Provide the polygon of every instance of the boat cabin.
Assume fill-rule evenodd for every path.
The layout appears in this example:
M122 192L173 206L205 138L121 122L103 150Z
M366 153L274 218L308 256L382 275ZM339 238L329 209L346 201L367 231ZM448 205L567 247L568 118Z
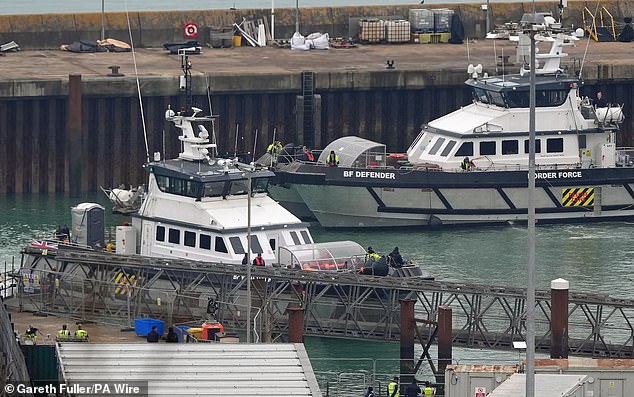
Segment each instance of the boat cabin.
M251 261L259 252L268 264L273 264L280 246L308 244L314 243L307 226L267 195L268 182L274 175L271 171L240 163L235 159L216 158L208 149L215 149L215 144L209 144L207 129L193 126L198 121L208 121L210 118L176 114L168 110L166 117L180 130L181 152L177 158L165 160L156 159L145 166L149 176L146 196L138 212L132 215L132 225L139 237L136 252L146 256L183 258L203 261L241 264L250 244L251 252L247 261Z

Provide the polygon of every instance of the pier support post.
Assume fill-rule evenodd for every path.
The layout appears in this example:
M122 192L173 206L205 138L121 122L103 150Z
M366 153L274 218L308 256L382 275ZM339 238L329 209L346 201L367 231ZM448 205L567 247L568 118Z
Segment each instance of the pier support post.
M438 369L436 379L437 386L436 389L436 395L444 395L444 386L445 372L447 365L451 364L452 360L452 309L448 306L439 306L438 317Z
M568 358L568 352L569 348L568 341L568 313L569 291L569 282L561 278L551 281L551 342L550 357L558 359L561 358Z
M297 307L287 307L288 318L289 324L288 331L289 343L304 343L303 334L303 308Z
M415 300L409 299L401 299L401 315L400 338L400 376L401 374L400 384L405 385L409 384L414 376L414 352L415 330L416 325L414 317L414 312Z
M78 196L82 190L82 146L83 141L82 136L82 104L81 75L69 75L67 115L67 146L69 162L68 167L68 190L72 196Z

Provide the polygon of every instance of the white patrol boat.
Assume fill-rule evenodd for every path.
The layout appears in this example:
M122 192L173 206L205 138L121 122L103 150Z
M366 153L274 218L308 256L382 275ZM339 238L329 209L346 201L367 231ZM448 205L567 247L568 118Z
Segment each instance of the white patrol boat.
M213 156L215 144L210 143L208 130L200 123L208 122L213 118L196 116L201 110L194 107L192 115L176 114L171 110L166 111L166 119L180 130L181 153L174 159L153 161L144 166L149 174L146 196L138 212L131 214L132 219L131 226L139 241L136 252L144 256L182 258L212 262L241 264L247 251L249 231L251 238L250 263L259 252L268 264L275 263L277 247L313 243L307 225L269 197L266 191L269 180L274 175L271 171L240 163L235 159L222 159ZM249 205L252 213L249 220Z
M527 221L529 129L529 71L523 69L516 75L488 77L481 69L470 65L467 83L473 91L473 103L424 125L405 154L387 154L385 145L353 136L342 137L328 144L315 163L297 160L278 165L275 170L277 176L269 190L271 195L297 214L314 216L324 228L343 228L446 225L501 224ZM551 52L535 56L541 65L536 68L536 164L537 190L535 196L537 222L541 223L609 220L634 218L634 150L616 148L617 135L623 116L620 105L598 107L578 93L583 82L578 77L567 75L560 67L563 46L574 44L575 37L559 35L539 38L552 44ZM328 167L327 158L332 150L339 156L339 167Z

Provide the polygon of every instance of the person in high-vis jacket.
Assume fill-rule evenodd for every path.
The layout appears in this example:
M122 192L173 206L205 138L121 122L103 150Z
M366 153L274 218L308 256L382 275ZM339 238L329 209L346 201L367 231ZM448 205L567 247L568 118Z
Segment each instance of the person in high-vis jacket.
M435 395L434 391L429 381L425 382L425 387L423 391L423 396L426 397L434 397Z
M335 150L331 150L331 151L327 158L327 164L331 167L337 167L339 164L339 159L338 155L333 151Z
M75 337L83 339L87 339L88 338L88 334L86 330L83 329L81 324L79 324L77 329L75 332Z
M388 384L387 389L387 396L390 397L399 397L399 378L398 376L394 376L393 380Z
M67 338L70 336L70 332L67 328L67 326L65 323L63 326L62 324L62 329L60 329L57 333L57 337L60 338Z

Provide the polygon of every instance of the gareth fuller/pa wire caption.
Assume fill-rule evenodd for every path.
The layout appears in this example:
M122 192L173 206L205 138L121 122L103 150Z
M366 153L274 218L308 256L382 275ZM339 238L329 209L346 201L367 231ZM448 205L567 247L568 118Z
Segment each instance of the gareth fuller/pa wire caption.
M86 395L102 395L125 396L139 396L148 397L148 391L147 382L95 382L93 383L83 382L70 384L62 383L52 383L41 385L33 385L26 383L9 383L4 386L4 391L7 396L14 396L38 394L71 395L79 396Z

